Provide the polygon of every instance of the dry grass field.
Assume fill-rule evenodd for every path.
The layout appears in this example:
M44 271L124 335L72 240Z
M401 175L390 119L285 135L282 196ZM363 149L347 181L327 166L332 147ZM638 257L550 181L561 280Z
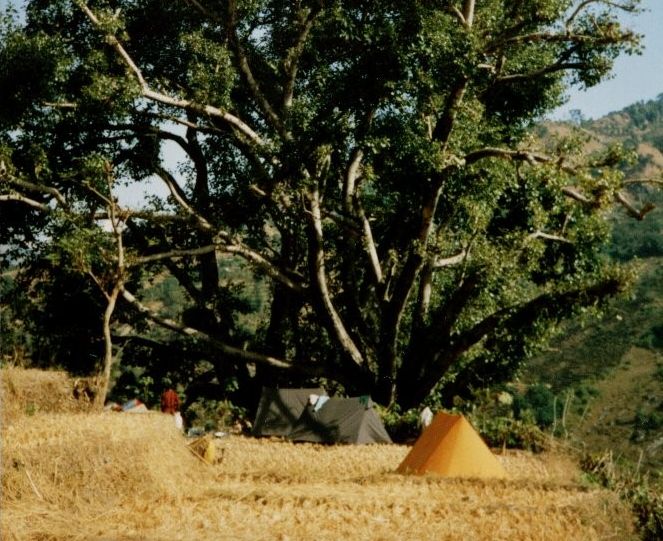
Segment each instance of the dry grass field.
M15 379L12 390L6 384L15 374L3 371L2 408L13 408L14 416L2 426L2 506L0 538L4 541L43 540L167 541L176 540L433 540L563 540L636 539L629 511L612 492L584 485L571 458L560 453L537 455L513 451L499 456L510 476L507 480L486 481L397 475L393 472L409 449L404 446L327 446L231 437L215 440L216 462L208 465L191 453L184 437L177 432L171 418L159 413L137 414L47 411L40 407L30 408L30 415L17 415L23 397Z

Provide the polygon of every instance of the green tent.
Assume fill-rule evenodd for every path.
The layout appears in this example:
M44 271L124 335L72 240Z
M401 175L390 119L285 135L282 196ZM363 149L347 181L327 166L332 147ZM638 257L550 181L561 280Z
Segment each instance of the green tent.
M333 397L326 400L321 406L308 404L288 435L289 440L328 443L355 443L359 444L374 443L392 443L379 416L374 408L374 404L368 396L348 398Z
M263 388L252 432L253 436L276 436L287 437L309 403L310 395L322 396L327 394L322 388L296 389L279 389Z

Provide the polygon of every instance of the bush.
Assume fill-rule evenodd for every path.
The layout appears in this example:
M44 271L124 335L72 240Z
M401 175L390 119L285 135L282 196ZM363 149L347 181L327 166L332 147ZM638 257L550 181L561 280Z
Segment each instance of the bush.
M227 431L242 432L250 428L251 424L248 420L246 409L238 406L233 405L229 400L205 400L199 399L192 404L182 413L188 427L189 426L202 428L206 431Z
M421 429L419 418L419 411L415 409L411 409L401 413L397 406L390 409L382 408L376 405L376 408L383 421L385 428L394 442L407 442L416 439L420 435Z
M600 454L585 455L580 461L580 465L591 481L616 491L621 497L629 503L636 518L641 537L645 541L658 541L663 539L663 493L655 487L650 485L648 478L627 467L619 468L614 460L611 450Z
M639 526L643 541L660 541L663 537L663 494L652 489L646 486L640 486L630 492L629 498Z
M537 425L542 428L548 428L555 422L555 410L554 406L555 400L555 396L551 389L545 385L541 384L529 386L524 395L516 395L514 398L514 413L517 418L525 418L527 410L531 412Z
M540 428L531 421L506 417L492 417L474 414L469 417L473 424L489 447L499 447L523 449L537 453L549 449L549 439Z

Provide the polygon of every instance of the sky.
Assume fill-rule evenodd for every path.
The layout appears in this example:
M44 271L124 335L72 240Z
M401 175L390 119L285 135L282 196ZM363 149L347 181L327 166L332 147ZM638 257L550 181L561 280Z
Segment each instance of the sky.
M620 110L627 106L639 101L645 101L653 99L663 92L663 0L643 0L640 6L646 10L641 14L623 16L623 23L637 33L643 35L644 52L639 56L623 56L615 62L613 78L585 91L575 89L570 92L568 103L553 113L553 118L566 119L572 109L579 109L586 118L598 118L611 112Z

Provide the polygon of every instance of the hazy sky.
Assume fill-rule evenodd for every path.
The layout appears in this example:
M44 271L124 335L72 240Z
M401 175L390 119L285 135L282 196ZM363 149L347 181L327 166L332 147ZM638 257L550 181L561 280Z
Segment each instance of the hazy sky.
M639 56L625 56L616 61L613 78L585 91L574 90L570 92L570 101L553 115L564 119L570 109L580 109L587 118L597 118L610 112L619 110L637 101L654 99L663 92L663 0L643 0L641 6L647 11L636 15L623 16L625 25L644 36L644 53Z

